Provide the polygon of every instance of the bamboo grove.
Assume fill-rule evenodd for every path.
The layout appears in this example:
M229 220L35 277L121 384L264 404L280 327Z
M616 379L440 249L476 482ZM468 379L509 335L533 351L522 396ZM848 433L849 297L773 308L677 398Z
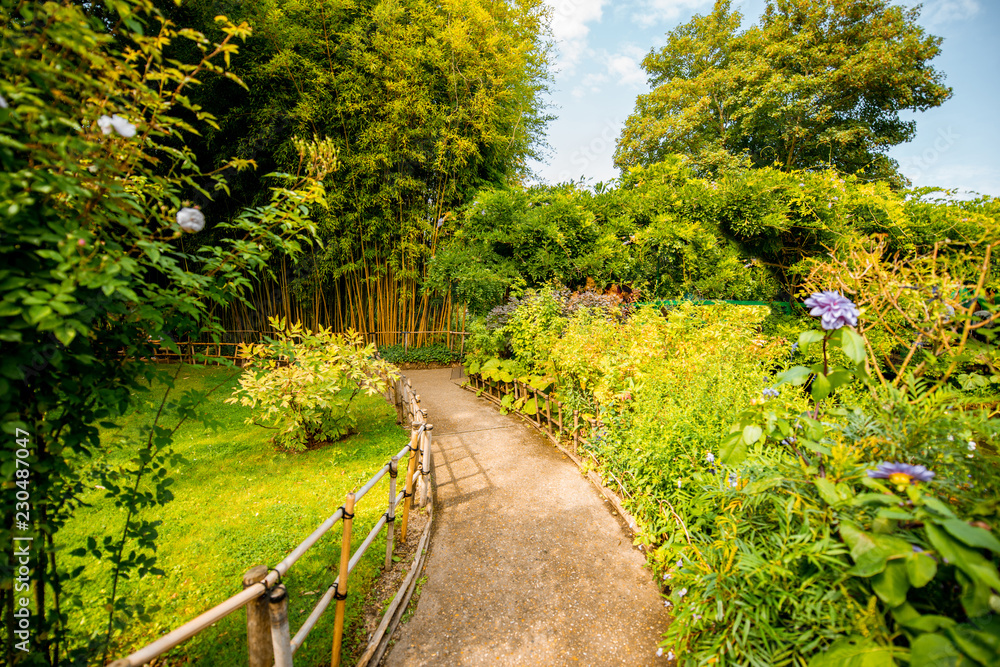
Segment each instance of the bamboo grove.
M200 202L209 217L224 217L238 203L254 203L267 184L266 173L296 170L293 136L330 138L338 154L338 169L327 178L327 208L312 210L320 240L297 264L275 263L268 278L256 277L255 310L240 308L222 315L227 331L263 331L269 315L280 315L341 331L353 328L365 333L445 330L459 324L463 312L448 290L422 290L429 258L455 230L456 210L477 189L513 185L525 177L527 159L536 156L546 118L541 97L549 77L548 17L541 0L451 0L439 3L422 0L267 0L225 10L252 25L253 34L232 61L232 71L246 83L245 89L221 77L199 88L200 104L219 118L218 128L196 140L196 152L214 165L235 154L258 168L233 175L230 196ZM209 33L218 2L200 0L169 10L180 25L200 24ZM388 333L379 342L392 342Z

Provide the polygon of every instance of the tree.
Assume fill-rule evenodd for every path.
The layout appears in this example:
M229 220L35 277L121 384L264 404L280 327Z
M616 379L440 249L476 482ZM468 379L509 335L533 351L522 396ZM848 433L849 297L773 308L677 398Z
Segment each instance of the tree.
M739 13L731 11L730 0L718 0L710 16L698 16L669 34L668 44L658 52L651 52L643 62L655 90L639 98L635 113L627 120L615 157L619 168L651 163L670 153L687 153L706 171L725 161L745 157L753 166L775 165L785 170L828 168L865 177L902 180L887 150L914 137L915 122L899 118L903 110L923 111L941 105L952 93L943 83L943 74L928 64L940 51L941 38L928 35L917 23L920 8L907 9L891 4L889 0L770 0L758 25L738 34Z

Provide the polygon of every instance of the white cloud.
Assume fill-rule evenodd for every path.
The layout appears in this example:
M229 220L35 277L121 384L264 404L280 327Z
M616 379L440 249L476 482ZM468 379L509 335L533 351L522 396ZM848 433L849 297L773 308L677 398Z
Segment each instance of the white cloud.
M912 180L914 187L935 187L952 188L967 192L973 192L995 196L1000 196L1000 169L989 166L976 166L950 163L934 166L922 171L914 168L913 163L907 164L904 159L901 163L901 171Z
M659 23L674 22L684 13L703 7L712 5L712 0L642 0L640 7L633 15L633 21L643 27L651 27Z
M607 63L607 69L612 78L621 85L632 86L640 86L646 82L647 78L645 71L641 68L637 59L629 55L620 53L609 56Z
M575 86L571 92L571 95L578 100L591 93L599 93L603 89L603 85L608 82L609 79L607 75L600 73L588 73L582 79L579 85Z
M546 4L551 8L552 14L551 25L554 39L560 55L559 64L561 68L569 70L580 61L587 50L590 29L587 24L601 21L603 7L609 0L546 0Z
M977 0L931 0L923 5L921 22L929 27L933 27L952 22L967 20L978 14L980 7Z

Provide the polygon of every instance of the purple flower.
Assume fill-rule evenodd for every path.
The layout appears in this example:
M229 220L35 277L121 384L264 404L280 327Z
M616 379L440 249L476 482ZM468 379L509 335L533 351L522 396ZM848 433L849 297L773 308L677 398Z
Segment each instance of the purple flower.
M904 486L911 483L922 482L930 482L936 474L923 466L892 462L884 462L879 464L875 470L869 470L867 473L870 478L885 479L898 486Z
M821 323L824 330L835 330L845 326L856 326L859 312L856 306L848 299L835 290L815 293L805 300L804 305L810 309L810 315L821 317Z

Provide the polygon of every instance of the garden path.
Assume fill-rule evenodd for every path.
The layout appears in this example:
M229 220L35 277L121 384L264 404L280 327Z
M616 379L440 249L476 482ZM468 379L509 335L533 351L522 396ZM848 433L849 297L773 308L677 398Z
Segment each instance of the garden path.
M664 605L643 558L605 500L565 455L517 417L501 415L491 403L458 386L447 369L406 372L434 426L432 444L435 469L435 525L418 606L383 663L390 667L433 665L666 665L666 659L656 657L657 643L669 620Z

